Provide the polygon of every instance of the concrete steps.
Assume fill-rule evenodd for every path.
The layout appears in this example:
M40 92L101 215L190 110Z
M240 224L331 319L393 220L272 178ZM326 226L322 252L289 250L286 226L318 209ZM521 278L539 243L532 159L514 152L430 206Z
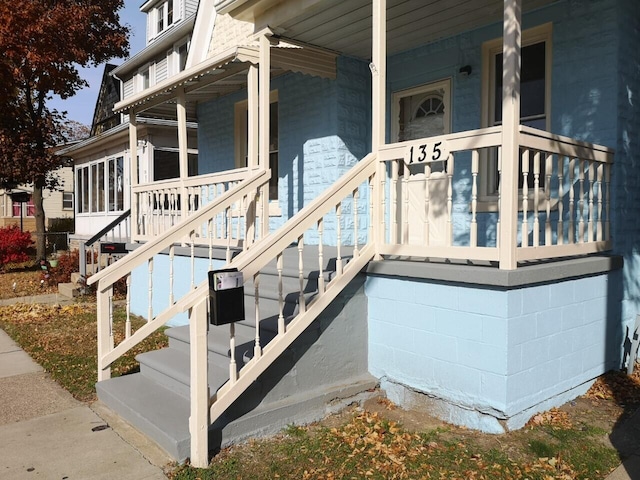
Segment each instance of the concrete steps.
M327 413L327 396L337 399L348 397L374 387L376 382L366 371L366 310L362 311L362 302L356 302L351 311L348 305L355 293L347 292L333 303L337 305L321 316L232 406L210 429L210 449L216 448L250 436L276 432L291 423L317 420ZM190 370L189 326L167 329L170 347L137 355L141 372L97 383L96 388L100 400L154 440L179 462L188 458L190 448L188 427ZM275 261L260 273L260 340L263 347L276 336L279 311L278 290L278 274ZM211 326L208 335L209 388L212 394L229 379L229 325ZM236 345L235 354L238 369L253 357L256 332L253 278L245 283L245 320L235 324ZM300 285L297 248L289 248L285 254L283 274L284 314L287 322L297 313ZM304 257L304 296L307 301L317 294L318 263L317 248L307 247ZM326 270L324 276L327 281L336 273L330 247L325 247ZM356 324L361 324L357 336L351 333Z

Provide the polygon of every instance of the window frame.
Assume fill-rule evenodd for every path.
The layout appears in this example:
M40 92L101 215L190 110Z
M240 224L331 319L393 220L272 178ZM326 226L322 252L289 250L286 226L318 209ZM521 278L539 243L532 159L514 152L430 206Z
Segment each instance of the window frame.
M497 56L502 53L503 39L500 37L483 43L482 48L482 82L481 127L486 128L497 124L495 120L495 60ZM545 131L551 131L551 112L553 41L553 24L550 22L522 31L522 48L544 42L545 46L545 99L544 103L545 125ZM481 180L479 183L478 210L496 211L498 195L497 188L497 169L489 160L487 151L482 151L479 176ZM546 187L541 187L542 191Z
M73 210L75 205L74 198L74 192L71 192L66 191L62 192L62 210ZM67 206L64 205L67 204Z
M63 192L73 194L73 209L77 215L82 216L100 215L101 216L119 214L125 211L127 202L126 190L128 186L127 160L125 154L117 154L76 166L74 171L75 181L75 192ZM117 165L118 160L122 160L122 205L117 202L120 209L110 210L111 195L109 172L110 163ZM102 179L101 186L97 181ZM114 183L114 193L116 187ZM100 175L101 166L102 170Z

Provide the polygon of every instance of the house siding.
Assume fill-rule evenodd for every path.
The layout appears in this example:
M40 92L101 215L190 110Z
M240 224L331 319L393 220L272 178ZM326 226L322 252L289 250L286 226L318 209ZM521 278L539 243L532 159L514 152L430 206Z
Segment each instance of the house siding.
M611 126L616 128L616 142L615 169L612 181L612 208L614 212L613 233L615 251L623 256L625 261L621 288L624 292L622 303L622 332L633 331L636 316L640 311L640 286L638 282L640 263L640 255L638 251L638 241L640 237L640 227L637 216L640 203L640 148L638 134L640 130L640 112L638 108L638 100L640 96L640 69L638 63L638 52L640 48L640 4L632 0L619 0L614 3L618 6L616 22L620 34L612 40L617 50L614 54L617 61L616 70L618 74L610 76L616 81L617 99L617 121Z
M366 62L341 56L338 60L338 77L334 80L293 73L273 79L271 86L273 90L278 90L279 116L279 200L282 216L272 218L270 224L272 230L279 227L286 220L315 198L370 151L370 75ZM198 146L200 173L208 173L235 168L234 133L234 106L238 102L246 99L246 91L200 105L198 112L199 124ZM325 241L335 245L335 220L329 217L325 225ZM368 206L368 191L362 190L359 209L364 212ZM360 244L366 239L367 223L363 222L359 228ZM317 237L311 234L304 239L317 244ZM345 230L345 235L351 240L354 232Z

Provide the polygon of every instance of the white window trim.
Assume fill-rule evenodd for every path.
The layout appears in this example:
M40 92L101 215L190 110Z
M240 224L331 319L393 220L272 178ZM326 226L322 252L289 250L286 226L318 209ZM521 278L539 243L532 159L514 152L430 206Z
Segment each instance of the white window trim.
M482 47L481 110L481 127L488 127L494 124L495 85L493 76L495 71L495 56L503 51L503 39L501 37L483 43ZM545 41L545 102L546 130L550 132L551 120L552 60L553 56L552 47L552 23L550 22L522 31L522 47ZM495 174L490 167L488 161L482 160L479 177L481 181L479 186L478 211L497 211L498 207L497 202L498 197L497 192L491 191L489 180ZM533 209L533 200L529 200L530 206Z
M135 77L134 88L134 92L138 93L142 92L148 88L150 88L155 85L155 73L155 63L148 63L143 66L139 68ZM149 81L149 85L146 89L144 86L143 74L148 71Z
M179 64L180 66L179 57L179 50L181 46L186 45L187 53L188 55L189 48L190 38L187 36L174 43L171 49L167 51L168 67L168 75L175 75L180 73Z
M245 160L247 153L245 149L249 146L245 145L245 140L248 136L248 126L244 121L244 117L248 109L248 100L244 100L237 102L234 106L234 146L235 168L244 168ZM269 216L282 216L282 211L280 205L280 199L276 200L270 200L269 205ZM271 90L269 98L270 104L279 101L278 90ZM281 146L278 145L278 152Z
M65 210L74 210L75 202L75 197L74 192L71 192L65 191L63 192L62 193L62 209ZM65 195L71 195L71 207L65 207Z

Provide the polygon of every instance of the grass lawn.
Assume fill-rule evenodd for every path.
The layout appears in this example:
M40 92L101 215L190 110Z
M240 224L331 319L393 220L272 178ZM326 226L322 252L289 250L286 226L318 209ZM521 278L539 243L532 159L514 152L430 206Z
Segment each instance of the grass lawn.
M447 424L421 412L400 410L381 396L310 426L291 426L274 438L254 440L225 449L214 457L208 469L196 469L186 465L172 468L171 479L371 479L528 479L532 480L603 479L620 463L618 451L610 439L611 432L618 428L620 419L633 413L640 404L640 367L632 377L612 372L598 380L588 394L562 407L535 416L524 429L501 435L488 435ZM0 308L0 327L19 343L58 382L81 401L95 400L96 362L96 314L94 301L87 302L61 306L19 304ZM166 346L166 336L157 332L112 366L112 375L122 375L138 369L134 357L137 353ZM14 277L0 273L0 292L13 291L4 284L23 280L28 284L31 272L23 272L24 276ZM124 308L115 307L114 324L124 323ZM134 329L145 321L134 319ZM124 328L113 328L118 333Z

